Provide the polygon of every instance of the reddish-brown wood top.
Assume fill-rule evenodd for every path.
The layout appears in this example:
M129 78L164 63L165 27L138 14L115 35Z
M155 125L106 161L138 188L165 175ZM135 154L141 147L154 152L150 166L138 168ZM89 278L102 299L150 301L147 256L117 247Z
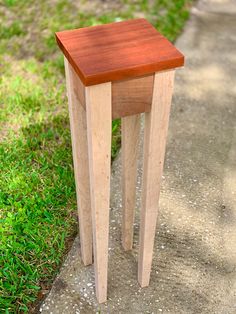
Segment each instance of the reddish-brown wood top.
M184 56L163 36L145 19L136 19L126 21L59 32L56 33L56 38L59 46L70 63L79 76L85 86L98 84L110 81L114 81L136 77L182 66L184 63Z

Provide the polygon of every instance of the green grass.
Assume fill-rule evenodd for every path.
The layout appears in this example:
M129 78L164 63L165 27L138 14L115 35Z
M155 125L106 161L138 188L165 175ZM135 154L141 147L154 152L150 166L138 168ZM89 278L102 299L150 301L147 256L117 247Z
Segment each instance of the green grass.
M172 41L180 33L187 18L190 0L153 1L151 6L148 1L116 1L121 4L119 10L111 3L111 8L97 12L97 7L86 10L86 0L79 8L76 1L57 0L52 3L48 0L37 1L29 0L4 0L0 6L0 148L0 313L13 313L28 312L36 300L42 297L42 289L47 291L71 242L77 232L76 199L72 165L71 146L63 63L63 58L54 40L55 31L117 21L134 17L144 16ZM112 158L116 157L120 145L120 120L115 120L113 126Z

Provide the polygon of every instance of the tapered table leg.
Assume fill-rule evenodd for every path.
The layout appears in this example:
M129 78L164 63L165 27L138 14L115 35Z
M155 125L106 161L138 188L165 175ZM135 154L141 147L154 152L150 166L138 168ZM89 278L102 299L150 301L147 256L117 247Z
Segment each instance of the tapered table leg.
M87 136L86 117L86 113L75 94L75 90L79 87L76 86L76 74L66 58L64 58L65 64L66 79L69 108L70 122L71 134L73 157L74 171L79 217L79 225L81 249L82 260L85 265L88 265L92 263L92 221L91 212L90 191L89 174L88 153Z
M174 74L174 70L155 73L151 112L145 114L144 154L143 176L142 189L142 204L141 211L140 234L140 241L138 265L138 280L141 286L144 287L149 285L151 266L157 217L160 188L160 184L162 175L165 151L166 142L170 109L173 85Z
M107 298L107 282L108 260L108 242L109 220L110 177L111 151L111 125L112 121L111 104L111 82L102 84L90 86L85 88L86 102L87 126L89 165L92 214L94 254L94 260L96 291L97 298L99 303L105 302Z
M135 115L124 117L121 120L122 132L121 136L122 140L122 146L121 150L122 156L122 243L124 250L131 250L133 243L133 228L135 209L136 184L137 168L137 163L138 145L140 129L140 114Z

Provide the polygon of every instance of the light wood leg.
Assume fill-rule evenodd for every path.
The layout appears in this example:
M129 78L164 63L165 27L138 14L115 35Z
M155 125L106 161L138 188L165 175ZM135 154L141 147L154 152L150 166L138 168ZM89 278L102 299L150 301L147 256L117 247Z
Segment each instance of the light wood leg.
M78 87L74 85L76 81L74 77L76 74L65 57L65 66L67 90L69 106L70 123L73 157L74 171L79 217L79 225L82 259L84 264L88 265L92 263L92 222L91 211L90 192L89 175L88 152L87 138L86 117L86 113L75 94L74 90Z
M160 184L162 175L165 151L166 142L170 109L173 86L174 74L174 70L170 71L155 73L152 105L150 113L145 113L144 155L142 193L142 203L140 229L140 241L138 265L138 280L141 286L144 287L149 285L151 266L157 217L160 188Z
M131 115L133 116L128 116L121 119L122 131L122 147L121 151L122 155L122 216L122 243L124 250L131 250L133 243L133 228L135 209L136 184L137 168L137 163L138 145L140 129L140 115Z
M86 101L87 123L89 162L91 199L92 209L92 215L94 250L94 264L95 272L96 294L99 303L105 302L107 298L107 282L108 260L108 243L109 219L110 178L111 148L111 128L112 124L111 99L111 82L102 84L86 87Z

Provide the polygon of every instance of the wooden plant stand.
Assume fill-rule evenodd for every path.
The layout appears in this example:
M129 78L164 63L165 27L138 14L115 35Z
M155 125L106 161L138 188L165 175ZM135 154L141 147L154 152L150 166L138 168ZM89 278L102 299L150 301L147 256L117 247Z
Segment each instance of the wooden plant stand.
M139 253L138 264L138 280L142 288L149 285L160 188L163 166L175 68L183 66L184 56L145 19L136 19L127 21L60 32L56 33L57 42L65 57L65 66L70 119L74 167L79 214L80 237L82 258L85 265L92 264L92 250L93 248L96 289L96 295L99 303L105 302L107 297L108 243L110 182L111 146L111 131L112 119L121 118L122 124L122 181L123 203L122 243L125 251L132 249L133 239L133 224L134 216L137 160L137 149L140 126L140 113L145 113L144 155Z

